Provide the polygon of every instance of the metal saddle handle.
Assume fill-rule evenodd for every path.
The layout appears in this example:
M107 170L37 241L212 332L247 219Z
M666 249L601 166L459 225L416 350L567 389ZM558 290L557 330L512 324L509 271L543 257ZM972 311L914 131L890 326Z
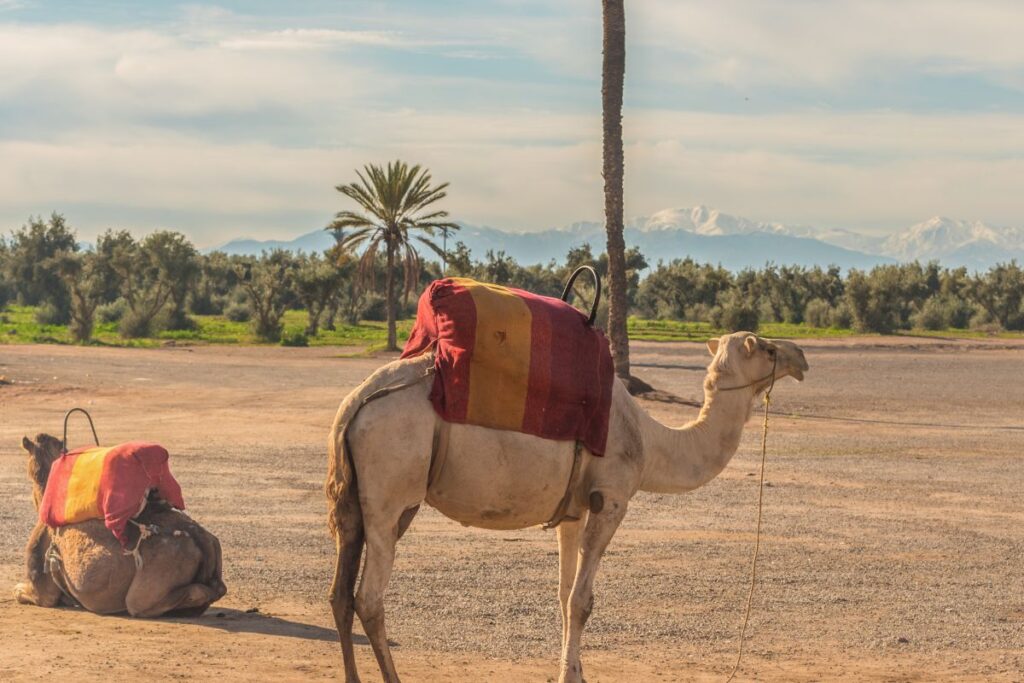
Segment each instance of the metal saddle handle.
M572 292L572 288L575 281L580 274L585 271L590 273L594 282L595 288L595 294L587 324L592 326L595 321L601 296L601 284L600 279L594 268L588 265L585 265L577 267L570 276L564 288L560 298L563 302L568 302L568 299Z
M90 414L84 409L76 407L68 411L65 415L63 429L62 452L66 453L68 452L67 445L68 424L70 416L76 412L80 412L85 415L88 420L96 446L100 445L93 421Z

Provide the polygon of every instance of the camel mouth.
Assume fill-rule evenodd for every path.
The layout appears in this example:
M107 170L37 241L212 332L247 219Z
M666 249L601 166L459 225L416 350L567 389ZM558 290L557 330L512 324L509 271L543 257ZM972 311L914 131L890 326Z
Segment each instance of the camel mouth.
M799 382L804 381L804 373L810 369L802 350L794 344L782 342L775 342L780 351L784 365L786 373Z
M803 381L805 372L809 371L809 365L802 350L796 347L796 355L791 364L792 368L792 376L798 381Z

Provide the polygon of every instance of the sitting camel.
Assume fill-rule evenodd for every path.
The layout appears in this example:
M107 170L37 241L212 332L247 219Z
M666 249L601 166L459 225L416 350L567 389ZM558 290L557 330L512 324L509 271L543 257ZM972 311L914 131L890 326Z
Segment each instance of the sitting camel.
M614 384L606 454L595 458L585 451L577 476L572 476L575 443L542 439L525 433L441 422L428 398L433 357L428 355L392 362L376 371L342 401L329 438L329 470L325 488L329 505L329 525L337 545L336 571L329 596L341 643L347 682L359 681L352 640L353 609L358 613L386 682L399 681L386 636L384 620L384 596L394 562L396 545L424 501L461 524L499 530L520 529L544 523L568 500L568 514L557 527L561 576L559 592L563 625L560 682L582 682L579 642L593 603L592 587L600 558L623 518L630 498L638 491L681 494L706 484L723 470L736 451L755 399L779 378L790 376L801 381L808 365L801 350L791 342L767 340L745 331L708 341L712 358L704 384L705 401L697 419L679 429L665 427L646 414L619 381ZM357 595L353 594L364 543L367 555Z
M127 612L134 617L198 616L227 592L222 579L221 549L217 538L187 516L151 495L144 510L136 519L142 525L155 525L157 531L138 545L139 560L123 551L119 541L99 518L52 529L38 521L26 548L27 581L16 585L14 593L18 602L46 607L77 603L89 611L102 614ZM53 462L61 455L61 441L47 434L39 434L34 442L25 437L22 445L29 454L28 469L33 485L34 504L38 510Z

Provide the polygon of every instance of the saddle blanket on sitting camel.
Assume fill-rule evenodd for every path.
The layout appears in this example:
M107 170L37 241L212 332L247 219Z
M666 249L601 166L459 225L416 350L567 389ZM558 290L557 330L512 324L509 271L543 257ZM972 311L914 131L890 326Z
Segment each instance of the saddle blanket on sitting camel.
M125 548L130 543L125 531L128 521L138 515L144 507L150 490L154 490L174 508L185 509L181 489L169 470L167 450L153 442L128 442L111 447L87 447L74 450L59 457L52 465L39 510L39 520L51 528L100 518Z
M434 281L420 297L415 325L401 358L414 357L434 348L435 376L430 398L439 416L446 421L522 432L549 439L581 441L595 456L605 453L614 374L608 341L602 332L588 324L586 316L562 300L463 278L448 278Z

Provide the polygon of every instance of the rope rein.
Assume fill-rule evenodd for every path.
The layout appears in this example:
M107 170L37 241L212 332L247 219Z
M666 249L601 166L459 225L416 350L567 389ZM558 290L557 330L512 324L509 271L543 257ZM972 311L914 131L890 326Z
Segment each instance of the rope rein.
M766 457L766 451L769 420L769 410L772 390L774 386L777 363L777 353L774 358L770 384L764 397L764 414L761 447L761 457L755 542L751 563L750 576L750 586L740 633L737 658L733 668L725 683L731 683L738 672L743 657L745 636L749 620L756 581L756 573L762 523L764 480Z

